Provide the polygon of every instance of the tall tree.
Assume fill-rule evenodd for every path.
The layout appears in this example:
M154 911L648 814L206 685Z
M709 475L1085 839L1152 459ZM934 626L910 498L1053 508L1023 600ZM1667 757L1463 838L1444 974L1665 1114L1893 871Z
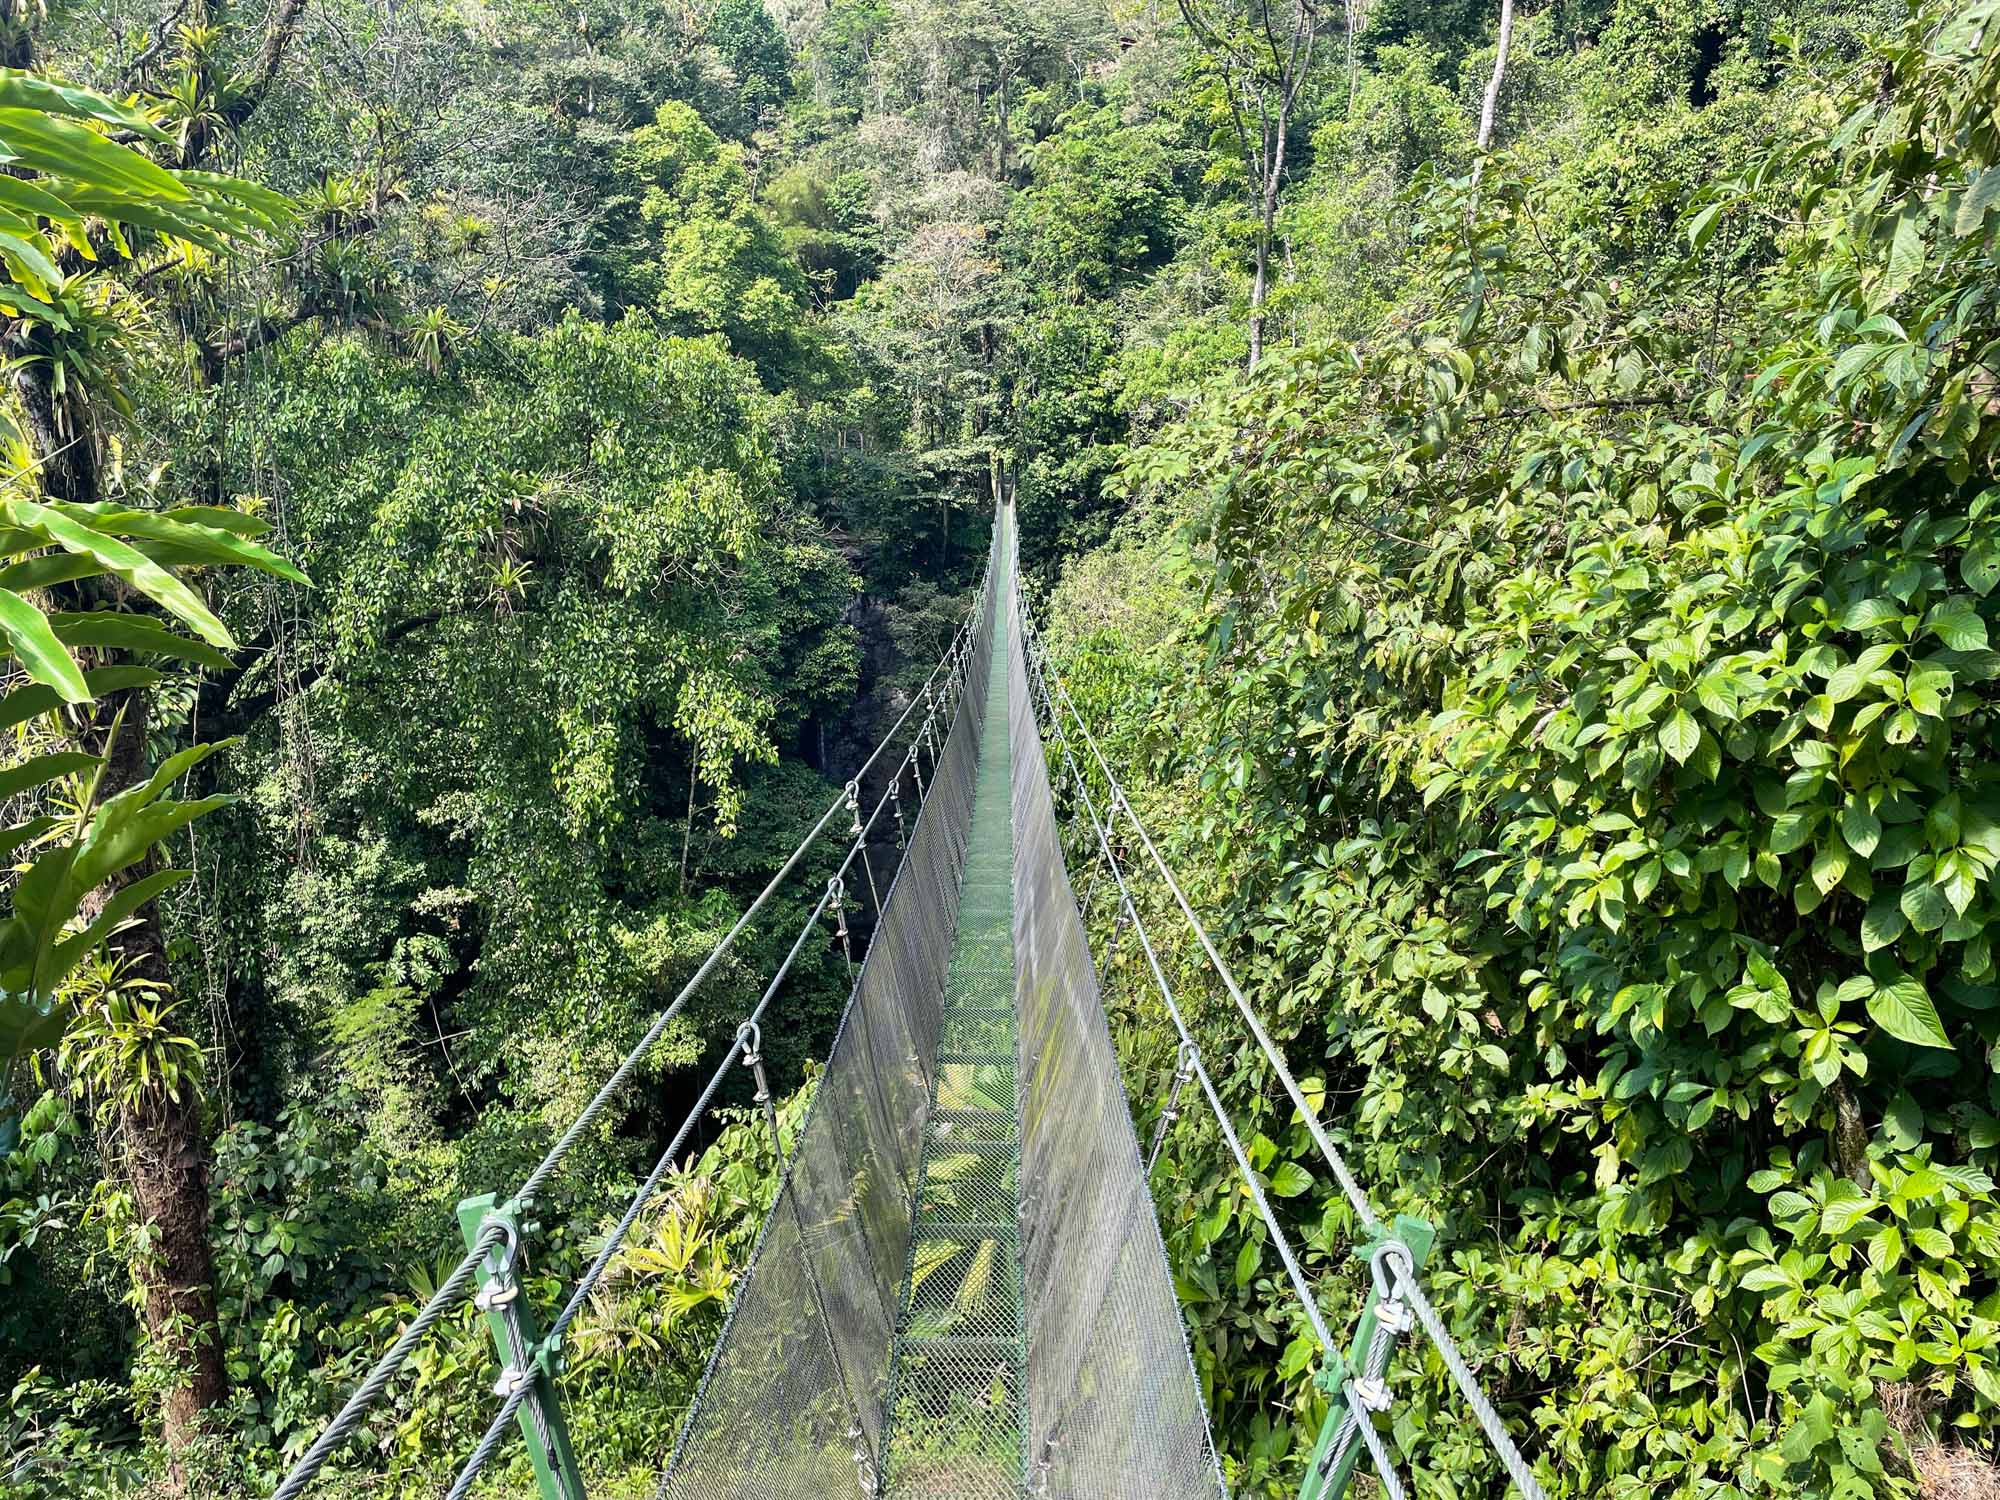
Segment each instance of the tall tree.
M302 0L280 0L241 69L226 72L200 49L187 48L182 82L150 116L27 76L8 78L8 88L58 107L46 127L15 119L1 131L12 160L49 175L76 218L65 220L55 199L13 206L62 230L47 268L14 266L16 282L48 281L43 299L9 301L0 331L20 420L20 441L37 490L75 518L101 513L113 498L106 475L118 420L129 408L123 374L155 329L133 288L192 246L223 256L234 239L277 226L290 212L277 196L203 171L221 138L253 115L271 87L303 10ZM169 1457L183 1453L201 1434L203 1414L227 1395L208 1228L210 1147L193 1065L154 1070L158 1048L172 1040L161 1011L147 1002L168 987L167 944L153 898L170 883L150 842L77 896L76 914L106 937L115 932L124 960L90 996L103 1032L86 1054L98 1063L123 1057L145 1065L117 1083L99 1073L113 1158L123 1163L142 1226L133 1266L148 1335L170 1371L161 1410ZM85 698L75 734L78 751L95 759L87 805L119 808L162 791L149 751L156 674L142 669ZM154 596L129 560L91 570L51 569L28 580L47 584L72 615L118 615ZM26 22L9 35L14 62L32 66L36 36ZM104 185L123 182L150 188L150 197L123 203ZM96 642L98 659L115 662L130 639ZM58 530L28 528L24 538L69 547ZM158 50L149 46L134 62L133 77L147 73ZM222 512L201 511L203 524L235 526ZM138 233L145 268L132 258L132 230ZM212 643L234 644L218 621ZM26 878L17 888L17 905L33 888ZM288 571L266 553L257 565ZM175 1462L169 1480L178 1489L184 1477ZM133 537L160 524L141 518Z
M1179 10L1201 47L1203 60L1221 85L1243 164L1243 182L1253 223L1253 266L1248 318L1249 368L1254 371L1262 357L1271 257L1281 192L1286 176L1288 143L1303 88L1311 72L1322 16L1312 0L1179 0Z

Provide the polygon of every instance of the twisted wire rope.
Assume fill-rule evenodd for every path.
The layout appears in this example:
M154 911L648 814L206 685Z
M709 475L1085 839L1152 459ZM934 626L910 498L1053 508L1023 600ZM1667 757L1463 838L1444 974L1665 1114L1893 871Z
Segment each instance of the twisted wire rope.
M303 1494L341 1445L353 1435L426 1335L466 1294L481 1263L505 1235L498 1224L483 1227L470 1247L279 1484L270 1500L294 1500ZM510 1201L520 1208L531 1203L579 1139L616 1096L667 1027L705 983L766 904L780 890L835 818L848 808L844 787L769 881L522 1184ZM860 783L898 737L940 676L957 665L961 647L977 624L978 610L969 613L925 681L850 780ZM525 1385L510 1392L447 1499L457 1500L490 1457L529 1392ZM720 1083L721 1070L654 1170L636 1202L641 1203ZM871 831L889 793L884 794L840 867L843 876ZM779 975L786 973L827 903L824 895ZM574 1296L550 1331L551 1340L567 1327L581 1301ZM589 1272L591 1286L617 1245L610 1243ZM618 1237L628 1230L636 1211L629 1206ZM775 980L756 1010L760 1016L776 988ZM741 1045L740 1036L723 1063L726 1071Z
M1020 611L1037 667L1037 679L1072 777L1129 914L1180 1034L1195 1050L1195 1073L1282 1255L1294 1287L1325 1350L1335 1350L1309 1288L1275 1224L1176 1005L1166 993L1166 981L1126 883L1122 867L1108 839L1108 823L1121 809L1273 1070L1277 1075L1360 1221L1371 1232L1380 1228L1380 1218L1305 1096L1135 810L1046 651L1024 600ZM1399 1261L1392 1261L1388 1269L1397 1295L1408 1302L1513 1484L1527 1500L1546 1500L1540 1484L1416 1277ZM1109 819L1101 826L1057 713L1058 701L1079 732L1109 790ZM1371 1421L1359 1421L1358 1427L1392 1500L1401 1492Z

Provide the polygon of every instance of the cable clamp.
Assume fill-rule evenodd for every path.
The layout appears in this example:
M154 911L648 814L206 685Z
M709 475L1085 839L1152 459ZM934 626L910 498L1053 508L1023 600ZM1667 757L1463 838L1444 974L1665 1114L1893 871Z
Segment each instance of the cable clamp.
M508 1399L532 1386L535 1377L532 1370L516 1367L509 1367L501 1372L493 1388L493 1394L503 1399Z
M492 1312L507 1307L515 1301L519 1293L519 1284L508 1275L501 1275L491 1280L475 1294L473 1301L475 1308L483 1312Z
M505 1207L505 1212L490 1213L479 1226L478 1238L483 1238L488 1229L496 1225L502 1230L502 1244L487 1251L490 1257L497 1249L498 1263L489 1265L489 1285L510 1279L519 1253L519 1234L512 1215L527 1207L529 1201L524 1199Z
M1350 1388L1357 1404L1369 1412L1385 1412L1391 1404L1391 1397L1384 1379L1364 1377L1353 1382Z
M1374 1311L1378 1324L1393 1334L1399 1335L1409 1332L1415 1323L1414 1312L1408 1305L1397 1299L1377 1300Z

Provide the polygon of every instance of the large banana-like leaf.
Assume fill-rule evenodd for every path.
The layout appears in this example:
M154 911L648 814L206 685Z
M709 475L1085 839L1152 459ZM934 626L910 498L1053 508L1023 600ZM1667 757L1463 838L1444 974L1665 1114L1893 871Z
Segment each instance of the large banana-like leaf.
M50 625L58 639L67 646L127 650L182 660L224 671L232 665L230 657L201 641L178 633L148 616L112 611L60 613L48 617Z
M29 994L0 993L0 1057L13 1057L53 1044L60 1039L68 1019L67 1009L52 996L37 998Z
M0 108L21 109L96 121L135 132L153 140L165 142L169 137L139 110L87 89L64 85L21 70L0 67Z
M12 797L18 793L81 770L92 769L101 764L101 758L84 752L71 751L40 755L0 771L0 798Z
M142 200L186 202L191 190L153 160L76 122L31 108L0 108L0 146L20 164L54 176L112 189Z
M0 698L0 731L9 728L43 714L54 712L62 706L62 700L53 689L41 684L32 684L13 691ZM94 669L83 674L90 698L94 699L114 691L153 686L162 679L158 672L147 668L120 666Z
M73 222L81 219L81 212L42 186L13 177L0 176L0 206L24 216L39 217L57 223Z
M50 948L44 969L58 978L46 983L51 989L92 951L110 937L112 933L146 902L191 878L192 870L171 867L138 880L114 893L92 923ZM177 803L168 805L180 816L176 827L235 798L219 797L196 803Z
M91 695L80 668L56 634L43 612L14 592L0 588L0 637L4 637L6 648L34 681L51 687L66 703L87 702Z
M165 512L147 511L98 505L86 506L49 501L48 507L107 534L160 545L144 548L157 561L179 564L236 564L249 566L309 587L309 578L293 564L249 540L239 528L226 529L207 523L213 509L205 508L202 520L189 519L187 509ZM160 555L169 548L172 556Z
M44 837L61 826L61 820L52 816L42 815L30 819L23 823L0 830L0 859L10 858L19 849Z
M225 650L236 645L230 632L189 587L141 551L54 506L16 497L0 498L0 521L13 529L35 531L66 551L93 560L101 572L112 574L157 603L212 644ZM0 572L0 586L5 586L5 576L28 564L17 564Z
M14 279L48 300L62 284L63 276L38 234L30 238L20 234L0 231L0 253Z

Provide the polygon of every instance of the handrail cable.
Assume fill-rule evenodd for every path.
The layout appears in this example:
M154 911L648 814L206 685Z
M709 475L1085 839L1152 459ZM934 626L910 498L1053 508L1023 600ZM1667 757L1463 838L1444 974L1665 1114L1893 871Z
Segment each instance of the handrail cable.
M1322 1125L1149 834L1048 655L1023 598L1017 593L1024 635L1036 666L1036 677L1080 794L1089 808L1088 792L1068 751L1068 739L1054 713L1057 697L1078 729L1110 791L1109 817L1122 809L1262 1051L1279 1078L1360 1220L1372 1232L1381 1226L1368 1199ZM1399 1295L1408 1302L1516 1487L1529 1500L1546 1500L1542 1490L1514 1440L1476 1380L1457 1345L1409 1267L1398 1257L1387 1257L1385 1270ZM1093 812L1092 823L1162 988L1165 982L1127 889L1118 860ZM1303 1299L1325 1349L1336 1353L1310 1296ZM1370 1421L1358 1423L1372 1456L1377 1450ZM1197 1058L1197 1068L1212 1107L1222 1111ZM1192 1041L1175 1010L1175 1018L1184 1040ZM1239 1168L1247 1165L1238 1150Z
M835 888L829 886L800 930L799 935L750 1015L740 1024L733 1042L668 1147L661 1153L648 1176L630 1198L621 1217L548 1330L547 1341L554 1348L580 1310L671 1163L745 1047L746 1038L755 1033L774 998L827 909ZM462 1500L481 1470L497 1449L532 1387L523 1382L511 1390L448 1492L446 1500Z
M1102 822L1072 754L1067 736L1052 712L1049 725L1055 729L1069 773L1084 812L1118 892L1121 907L1145 954L1154 982L1179 1037L1182 1063L1197 1081L1237 1166L1238 1174L1256 1206L1291 1281L1296 1296L1323 1350L1336 1348L1312 1288L1272 1210L1236 1130L1207 1071L1202 1053L1176 1000L1131 891L1124 867L1110 843L1110 819L1115 818L1116 806L1107 809L1107 818ZM1358 1422L1359 1435L1370 1454L1388 1500L1405 1500L1405 1494L1393 1463L1382 1448L1371 1422ZM1351 1410L1363 1410L1357 1380L1365 1374L1357 1370L1344 1381Z
M481 1264L507 1235L501 1224L483 1226L465 1254L273 1492L272 1500L296 1500L360 1423L431 1328L462 1298ZM844 787L768 882L510 1199L517 1208L527 1206L565 1158L572 1146L626 1082L665 1029L721 963L745 929L783 885L835 818L850 805ZM977 627L981 611L974 606L928 676L849 782L858 785L901 733L920 702L928 703L941 672L955 688L966 642ZM447 1500L458 1500L490 1455L529 1393L525 1384L513 1388ZM743 1046L740 1032L722 1065L634 1201L642 1203L719 1086L721 1077ZM569 1324L616 1245L609 1241L550 1331L549 1347ZM829 887L751 1018L760 1017L829 903ZM915 763L906 757L839 868L843 877L872 832L884 802L899 789L902 769ZM615 1235L620 1241L638 1211L629 1205ZM984 599L986 580L984 573L974 599Z

